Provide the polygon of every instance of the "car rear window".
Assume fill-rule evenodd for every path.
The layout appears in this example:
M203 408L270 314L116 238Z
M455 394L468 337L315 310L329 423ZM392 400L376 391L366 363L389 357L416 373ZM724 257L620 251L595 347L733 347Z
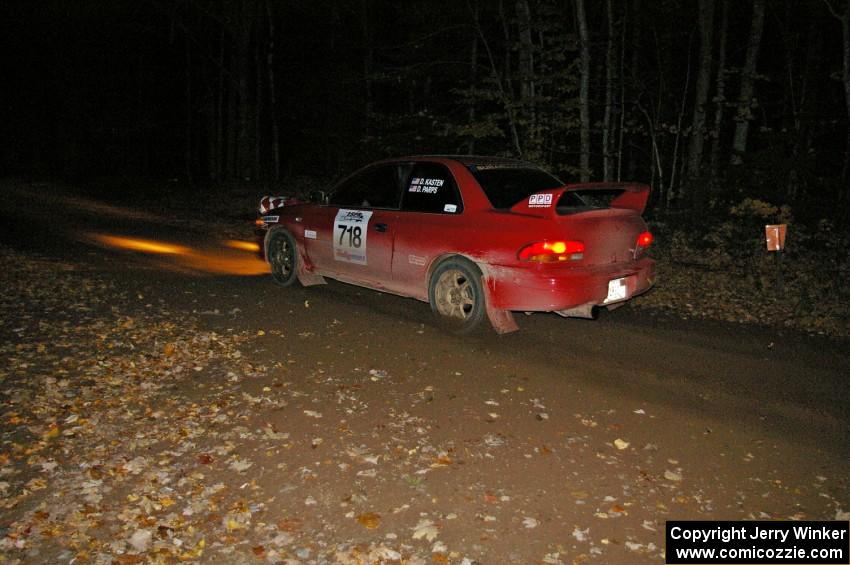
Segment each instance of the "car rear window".
M564 185L562 181L541 169L533 167L481 167L470 164L469 169L485 193L493 207L497 209L507 209L535 193L560 187Z

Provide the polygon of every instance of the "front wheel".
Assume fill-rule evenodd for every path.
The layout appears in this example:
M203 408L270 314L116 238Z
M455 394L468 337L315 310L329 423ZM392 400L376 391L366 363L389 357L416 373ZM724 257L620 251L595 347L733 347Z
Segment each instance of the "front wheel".
M279 285L286 287L293 285L297 280L297 249L295 241L292 235L288 232L284 230L277 230L271 236L268 245L268 260L273 278Z
M436 316L441 326L456 335L466 335L477 329L485 318L485 301L480 270L468 260L458 258L449 260L439 265L432 274L429 285L429 300L432 311Z

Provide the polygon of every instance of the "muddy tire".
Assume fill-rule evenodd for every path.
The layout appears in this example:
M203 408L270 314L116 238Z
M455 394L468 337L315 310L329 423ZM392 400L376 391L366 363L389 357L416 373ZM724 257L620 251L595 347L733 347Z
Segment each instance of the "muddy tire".
M466 335L478 329L484 320L486 312L481 272L472 262L461 258L454 258L441 263L432 273L429 284L429 300L432 311L436 317L439 325L447 331L456 335Z
M278 229L270 237L268 244L267 254L272 276L275 282L280 285L286 287L292 286L298 280L297 275L298 260L297 247L293 236L286 230Z

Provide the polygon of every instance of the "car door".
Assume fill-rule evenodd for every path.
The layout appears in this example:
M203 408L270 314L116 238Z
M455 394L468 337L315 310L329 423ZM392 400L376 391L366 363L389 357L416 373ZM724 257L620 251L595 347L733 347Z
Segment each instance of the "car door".
M305 247L312 262L322 274L350 282L367 284L382 287L391 277L394 225L398 212L401 184L402 167L398 164L379 164L357 172L333 189L328 204L314 218L315 225L305 225Z
M402 191L402 203L395 231L395 243L392 269L394 282L398 286L407 290L406 294L421 296L424 288L427 292L427 269L434 258L448 251L458 251L463 235L463 204L457 184L451 172L443 164L432 162L420 162L414 164Z

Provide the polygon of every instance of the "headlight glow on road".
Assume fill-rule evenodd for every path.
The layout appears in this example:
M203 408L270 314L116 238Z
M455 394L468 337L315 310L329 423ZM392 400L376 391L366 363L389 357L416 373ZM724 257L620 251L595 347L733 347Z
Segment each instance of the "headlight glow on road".
M244 250L242 251L258 252L260 248L258 244L253 242L244 241L238 240L228 240L224 242L226 246L235 249Z
M176 245L143 239L114 236L99 234L92 234L92 239L111 247L156 254L170 254L185 255L191 253L188 248Z
M126 250L157 256L157 260L150 262L157 269L180 272L186 274L214 274L252 276L269 273L268 265L256 255L260 247L255 243L246 241L230 240L216 244L211 244L203 248L182 246L169 242L102 234L88 233L83 239L108 248Z

